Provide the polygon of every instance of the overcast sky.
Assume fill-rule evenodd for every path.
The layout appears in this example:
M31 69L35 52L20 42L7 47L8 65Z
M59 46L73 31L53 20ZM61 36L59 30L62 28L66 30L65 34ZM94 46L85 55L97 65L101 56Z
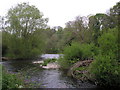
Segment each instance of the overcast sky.
M65 23L72 20L77 16L79 15L82 16L86 16L91 14L102 13L106 13L106 11L110 9L112 6L116 4L116 2L120 1L120 0L2 0L0 4L0 16L5 16L5 15L9 9L13 6L14 6L19 3L25 2L29 2L30 5L35 5L42 13L43 11L44 16L48 18L49 18L49 20L48 25L53 26L60 26L64 27Z

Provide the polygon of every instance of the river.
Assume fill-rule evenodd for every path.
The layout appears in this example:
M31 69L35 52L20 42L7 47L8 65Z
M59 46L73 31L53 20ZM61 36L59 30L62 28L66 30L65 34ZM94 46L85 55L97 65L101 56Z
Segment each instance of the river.
M42 59L37 59L39 60L15 60L3 61L2 63L9 72L14 73L24 73L25 77L25 81L29 83L29 82L32 83L33 83L33 87L38 88L97 88L97 86L89 82L86 82L82 83L82 82L71 78L66 76L66 74L62 71L58 69L41 69L39 64L35 64L32 62L36 61L40 61ZM46 56L51 56L49 55L42 55L46 57L44 58L50 58ZM56 58L60 57L58 55L56 56L56 53L55 55L51 54L54 56L58 57Z

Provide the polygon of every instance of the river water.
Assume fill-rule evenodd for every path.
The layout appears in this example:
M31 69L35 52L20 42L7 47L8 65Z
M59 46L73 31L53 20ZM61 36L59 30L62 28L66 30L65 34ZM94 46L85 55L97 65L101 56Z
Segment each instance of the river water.
M33 89L34 87L37 88L97 88L97 86L93 84L89 83L91 82L86 82L82 83L81 81L78 81L66 76L66 74L62 71L58 69L41 69L39 64L33 64L34 61L39 61L42 59L37 59L39 60L15 60L3 61L2 63L9 72L14 73L21 73L25 75L25 81L29 83L29 82L33 84ZM59 57L58 55L55 57ZM52 57L55 56L54 54ZM48 58L50 57L45 57ZM43 56L45 56L44 54ZM50 56L49 54L48 56Z

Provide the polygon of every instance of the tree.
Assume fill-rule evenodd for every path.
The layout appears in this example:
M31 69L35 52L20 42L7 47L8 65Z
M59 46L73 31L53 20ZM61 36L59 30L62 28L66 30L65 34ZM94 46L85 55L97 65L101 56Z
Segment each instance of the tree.
M119 22L120 18L120 2L118 2L118 3L111 8L110 7L110 11L109 15L111 19L111 27L113 28L119 25L120 28L120 20Z
M11 37L7 37L9 38L9 47L8 45L9 50L8 54L10 54L7 56L14 58L30 58L37 55L41 53L42 45L43 47L42 43L43 45L42 38L42 34L39 32L37 31L41 31L41 30L46 28L47 27L47 23L48 19L47 18L43 18L43 14L34 6L31 6L27 3L21 3L23 4L18 4L16 7L12 8L8 11L7 18L7 23L6 27L4 31L5 31L11 34ZM37 32L39 33L36 33Z
M89 21L88 26L89 26L89 30L92 31L93 39L94 43L97 44L98 42L97 41L98 37L102 34L103 31L104 33L104 29L106 32L110 27L110 17L108 15L100 13L97 14L89 17Z
M14 34L16 34L17 37L26 37L32 33L36 30L40 28L46 28L47 18L43 18L42 19L43 15L35 6L30 6L30 5L26 3L21 3L23 4L18 4L16 7L12 8L8 11L7 20L8 18L9 29L6 30L8 30Z
M85 17L77 16L75 19L75 20L67 22L66 25L65 30L64 28L64 33L67 34L63 36L67 36L66 39L67 37L67 42L70 46L72 42L73 41L83 43L89 43L90 41L89 36L91 36L87 33L89 33L87 23L87 17Z
M2 32L0 30L0 57L2 54Z

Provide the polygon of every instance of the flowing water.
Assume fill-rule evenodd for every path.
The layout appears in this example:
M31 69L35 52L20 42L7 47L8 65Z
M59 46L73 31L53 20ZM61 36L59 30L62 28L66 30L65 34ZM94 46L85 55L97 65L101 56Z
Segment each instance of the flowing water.
M93 84L92 84L89 82L85 82L83 83L80 81L75 80L69 77L67 77L67 75L62 71L58 69L41 69L39 64L33 64L33 61L37 61L35 60L10 60L8 61L3 61L2 63L9 72L16 73L24 73L25 75L25 80L26 82L30 82L33 83L33 87L40 88L97 88L97 86ZM45 56L45 58L49 58L51 56L47 54L42 56ZM53 53L51 59L53 56L53 58L55 57L59 58L58 54L56 57L56 54L54 56ZM42 59L38 59L39 62Z

